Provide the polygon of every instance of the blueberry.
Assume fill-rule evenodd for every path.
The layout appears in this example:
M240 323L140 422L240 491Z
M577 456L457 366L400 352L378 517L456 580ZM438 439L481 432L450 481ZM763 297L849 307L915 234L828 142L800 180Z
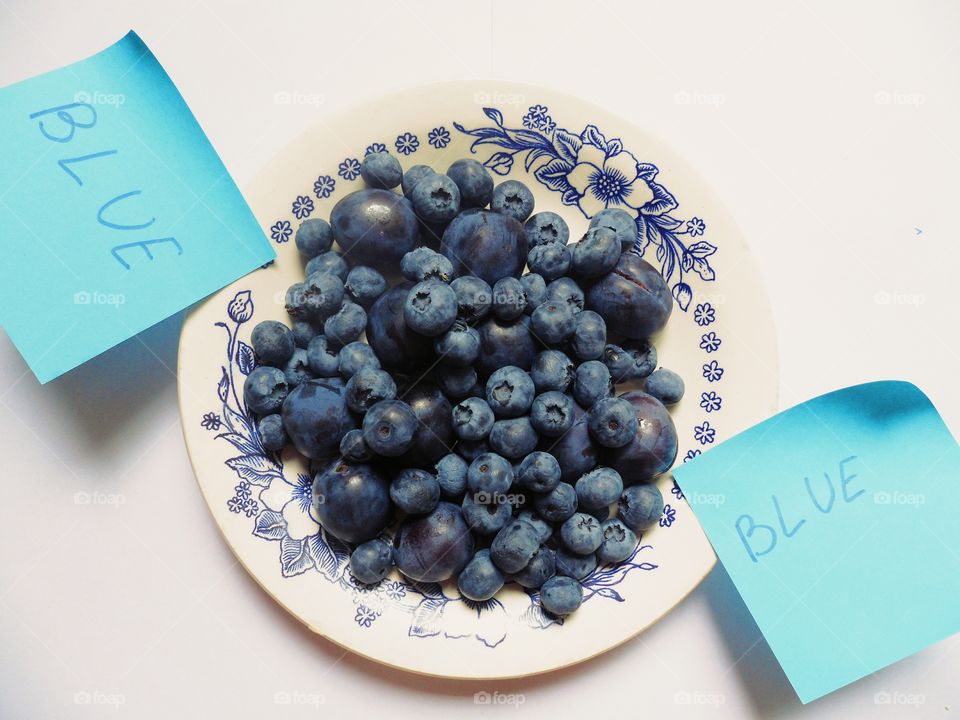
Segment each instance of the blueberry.
M558 438L543 438L540 449L550 453L556 458L561 468L561 482L572 483L585 473L596 467L599 455L599 448L589 435L586 412L576 403L572 403L573 415L573 425Z
M460 159L451 164L447 171L447 176L454 181L460 191L462 208L482 208L489 204L492 198L493 190L493 179L486 167L476 160L472 159Z
M601 526L603 540L596 552L598 560L603 563L617 563L626 560L633 552L637 545L637 538L634 532L620 520L615 518L604 521Z
M542 303L546 295L546 283L543 277L535 273L526 273L520 279L527 301L525 309L525 313L529 315Z
M372 188L393 189L400 185L403 175L399 161L394 157L385 151L366 154L361 164L361 175L367 186Z
M491 452L489 444L485 438L481 440L473 441L462 440L458 442L455 449L458 454L467 462L471 462L481 455Z
M372 348L367 343L360 341L354 341L341 348L338 355L338 370L340 375L346 379L352 376L362 367L380 368L380 363Z
M534 506L539 515L547 521L555 523L564 521L576 512L578 505L577 493L572 485L562 482L549 492L538 496L534 500Z
M527 186L517 180L507 180L494 187L490 205L493 211L509 216L521 223L525 222L534 210L534 196Z
M603 363L594 359L583 363L576 369L573 385L573 394L579 404L588 409L599 400L612 395L613 387L609 371Z
M318 335L318 328L310 322L303 320L296 320L290 328L294 338L295 346L306 349L312 339Z
M311 259L331 249L333 244L333 235L331 227L325 220L318 218L312 218L304 221L298 228L295 235L295 243L300 253L306 258Z
M438 357L448 365L463 367L472 365L479 355L480 347L480 336L477 330L467 325L465 321L457 319L450 329L434 341L434 349Z
M312 491L312 502L313 512L325 530L342 541L353 543L361 543L375 538L388 524L391 514L391 503L389 495L389 483L376 466L365 464L351 464L338 459L315 476Z
M606 344L606 327L602 318L597 314L586 309L577 315L577 324L571 342L571 348L575 356L582 361L603 359L604 351Z
M268 415L278 412L286 399L289 389L283 372L279 369L267 366L258 366L246 378L244 382L243 393L246 406L253 412L259 415Z
M419 164L411 167L404 173L401 185L403 194L409 197L415 186L422 178L435 172L430 166Z
M616 265L621 253L620 244L615 233L610 229L598 226L590 229L579 242L574 245L572 252L572 274L585 279L592 279L600 277L612 271Z
M410 194L410 198L416 215L425 222L434 224L450 222L460 211L461 196L459 189L454 181L446 175L433 172L426 175L416 184Z
M552 525L537 514L531 510L522 510L517 516L519 519L529 523L536 529L541 543L546 543L553 536L553 529Z
M444 365L437 370L437 381L445 394L456 400L467 397L471 392L478 379L476 371L471 367Z
M607 467L599 467L582 476L576 483L575 488L578 500L578 507L586 509L596 509L608 506L617 501L623 491L623 482L619 473L614 469Z
M521 224L512 218L499 213L478 209L464 211L451 221L443 233L441 251L453 264L457 275L473 274L491 285L501 278L509 276L520 277L525 264L528 250L527 240Z
M364 332L367 322L367 315L364 309L359 305L346 300L337 312L326 319L324 323L324 331L328 344L332 343L341 347L357 340Z
M376 454L387 457L397 457L409 450L413 443L418 424L416 415L408 404L399 400L384 400L371 406L365 414L362 427L366 443Z
M415 285L410 290L404 305L404 319L410 329L419 334L430 337L435 337L447 331L456 320L457 310L456 294L450 286L435 280L426 280Z
M559 464L554 456L548 453L540 451L530 452L522 461L516 473L516 477L521 487L531 492L540 493L550 492L559 484L561 471Z
M663 512L664 503L662 495L658 487L653 484L638 484L625 488L618 502L618 516L628 528L636 533L640 533L658 522Z
M518 417L525 414L530 408L534 399L535 389L534 383L529 374L516 366L508 365L497 370L490 376L486 384L485 395L488 404L496 416L506 418Z
M411 448L399 459L399 463L408 467L431 468L439 459L450 451L454 443L452 428L452 408L449 400L435 383L423 379L412 386L407 384L397 390L400 395L413 411L417 419L418 425Z
M645 342L638 346L626 348L628 352L634 362L630 373L630 379L643 379L647 377L655 370L658 360L656 348Z
M553 390L565 392L573 381L575 374L575 367L569 357L559 350L545 350L537 355L531 369L531 375L537 392L543 392Z
M539 588L548 580L555 575L556 560L554 551L548 547L540 546L526 566L519 571L513 574L513 580L523 587L531 589Z
M591 219L590 228L603 227L610 229L614 232L623 252L631 250L635 247L637 238L637 217L620 208L607 208L599 212Z
M387 576L393 564L393 550L392 546L380 539L374 539L361 544L356 547L350 557L349 565L351 574L361 583L370 585L377 583Z
M363 366L346 381L345 394L347 406L353 411L360 414L364 413L372 406L384 400L391 400L396 397L397 387L392 377L386 371L370 366Z
M562 302L567 304L571 312L575 315L579 313L584 309L585 303L585 296L583 291L579 285L571 278L567 277L562 277L553 281L548 284L545 298L545 302L552 301L560 303Z
M447 258L439 253L427 247L421 246L404 255L401 262L401 271L404 277L417 283L426 280L437 280L448 284L453 279L453 266Z
M535 397L530 414L530 421L537 433L548 438L555 438L560 437L570 430L573 425L575 418L574 402L569 396L557 391L550 390Z
M441 489L441 494L444 499L460 501L466 490L466 480L468 465L458 454L450 453L441 458L435 465L436 476Z
M296 348L293 354L284 367L284 377L289 389L293 388L305 381L316 377L309 368L307 351L301 348Z
M290 329L283 323L270 320L259 322L251 332L251 344L257 360L260 364L276 367L283 367L293 354L295 346L294 336Z
M602 356L602 361L606 366L611 375L611 380L616 384L632 379L635 367L634 358L630 353L619 346L614 344L607 344L604 348Z
M511 321L521 316L524 312L527 302L523 286L518 278L506 277L497 281L493 288L493 297L492 312L498 318L504 321Z
M337 349L329 344L326 337L318 334L309 344L307 350L307 358L308 366L315 375L322 378L332 378L338 375L340 359Z
M439 503L441 491L439 483L434 475L424 470L413 468L408 468L400 471L393 479L390 486L390 496L395 505L403 512L407 514L423 514L431 512Z
M372 451L367 445L363 438L362 430L358 429L353 429L344 434L339 446L340 454L347 460L351 462L358 463L366 462L372 459L374 455Z
M589 411L588 427L591 435L596 442L605 447L612 448L621 447L631 442L638 432L638 421L632 405L626 399L609 397L598 400Z
M605 505L599 508L584 509L584 511L602 523L609 519L612 513L610 507Z
M565 616L577 610L581 606L583 593L580 583L568 577L556 576L545 582L540 591L540 602L545 610L557 616Z
M476 495L475 499L479 502L484 503L492 502L496 497L506 494L514 482L514 474L512 466L508 460L495 453L484 453L475 458L469 465L467 475L467 488Z
M340 308L344 297L344 289L342 281L335 275L322 272L317 272L307 276L306 280L299 288L295 285L290 288L287 293L287 309L294 317L311 321L319 324L329 316ZM296 297L291 295L296 292Z
M499 502L500 498L491 498L485 493L472 493L468 492L464 497L461 508L465 522L471 530L481 535L494 535L509 522L512 516L512 506L506 502ZM480 500L489 500L489 502L480 502Z
M458 574L467 564L473 556L474 545L471 533L463 518L460 509L450 503L442 502L428 515L407 519L400 527L395 555L395 561L399 570L410 579L421 582L441 582Z
M571 552L564 547L556 551L556 575L571 578L577 580L582 580L589 576L597 567L597 559L595 553L591 553L583 555Z
M647 377L645 385L646 392L659 400L666 405L671 405L680 401L684 393L684 382L678 374L665 368L660 368Z
M507 458L516 460L524 457L536 448L539 438L528 417L521 417L517 418L502 419L495 422L489 437L490 446L493 451Z
M526 566L539 548L539 540L538 533L535 527L521 520L517 519L507 523L495 536L490 548L490 558L503 572L510 573L518 572Z
M261 417L258 423L258 429L261 443L265 449L269 451L278 452L286 446L289 441L284 428L281 414L275 413Z
M526 370L530 368L536 353L534 342L529 326L529 319L525 316L513 321L502 321L496 318L490 318L478 326L481 340L481 350L475 366L482 376L488 376L499 368L510 365Z
M562 542L569 551L581 555L585 555L595 552L600 546L604 539L599 521L592 516L578 511L564 522L560 530Z
M664 405L651 395L637 391L630 391L619 397L630 402L634 409L638 420L638 431L630 443L620 448L608 450L606 454L606 463L619 472L626 483L645 482L666 471L672 466L677 454L677 434L673 421Z
M531 316L531 330L535 337L545 344L552 345L560 344L572 336L576 328L576 318L566 303L548 300L535 309Z
M348 193L334 207L331 214L331 223L336 241L353 264L371 266L380 270L391 271L395 269L403 255L415 247L419 236L419 229L416 216L409 200L389 190L370 188Z
M464 275L452 281L451 286L456 293L458 310L458 316L468 323L473 323L482 319L488 314L492 306L492 290L489 284L476 276Z
M346 294L351 300L365 309L369 309L372 305L387 289L387 282L383 275L374 268L362 265L358 265L350 270L344 283Z
M614 271L601 278L591 287L587 300L589 308L599 313L604 319L609 330L630 339L640 340L648 338L664 327L672 311L673 301L669 288L657 269L633 253L623 253L617 261Z
M305 271L305 275L309 278L310 275L317 273L323 273L336 276L342 282L345 280L349 272L349 266L341 254L333 250L329 250L314 257L306 264Z
M569 229L567 223L557 214L549 211L545 211L534 214L523 224L530 246L534 247L546 243L554 243L562 245L566 245L569 240Z
M547 283L566 275L571 265L571 254L568 246L557 243L547 243L532 247L528 254L527 263L531 271L542 276Z
M482 549L477 552L458 577L458 587L462 595L469 600L477 602L482 602L490 599L504 586L505 579L503 574L490 559L490 549Z
M368 316L367 339L385 369L395 372L420 372L433 359L433 344L430 339L416 333L408 328L404 319L404 306L409 292L410 284L401 284L391 289L380 297L371 308Z
M292 390L283 404L282 413L285 429L293 444L302 455L314 459L327 457L338 449L340 441L346 432L356 427L356 422L350 413L345 400L345 383L339 378L306 380Z
M455 433L460 439L470 441L478 441L487 438L495 422L494 413L486 401L478 397L468 397L453 408L453 428Z

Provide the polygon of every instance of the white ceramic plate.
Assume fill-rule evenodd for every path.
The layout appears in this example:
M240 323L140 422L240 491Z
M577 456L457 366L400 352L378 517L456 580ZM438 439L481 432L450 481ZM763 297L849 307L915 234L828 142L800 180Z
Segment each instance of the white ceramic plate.
M223 289L192 312L183 327L179 360L179 398L186 444L204 498L229 545L254 579L280 604L316 632L367 658L412 671L447 677L482 678L522 676L559 668L590 658L629 639L664 615L695 587L715 563L715 555L679 489L668 479L660 483L667 505L658 526L644 534L635 556L619 566L599 568L586 582L584 606L562 624L545 615L532 597L511 585L482 609L463 602L454 584L413 586L395 574L373 588L358 587L348 572L346 548L320 531L309 510L310 482L303 459L290 452L277 459L263 451L242 403L242 381L254 364L248 338L255 323L267 319L285 320L284 290L304 274L291 234L305 217L327 217L335 201L361 185L358 162L369 148L387 148L405 167L422 162L444 171L453 160L473 154L500 176L524 180L536 196L536 209L563 213L576 240L587 229L588 217L607 202L620 201L638 217L642 255L661 269L679 302L657 345L661 364L680 372L687 382L686 398L672 410L680 437L679 461L771 414L776 405L777 369L775 338L765 293L736 224L694 170L657 139L597 107L551 91L511 84L470 82L429 86L384 98L319 122L270 163L247 192L248 200L278 252L277 262Z

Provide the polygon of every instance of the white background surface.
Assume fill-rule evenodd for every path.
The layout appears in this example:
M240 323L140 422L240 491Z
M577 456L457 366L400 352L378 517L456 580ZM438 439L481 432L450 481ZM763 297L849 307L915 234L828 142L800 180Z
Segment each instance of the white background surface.
M929 393L957 436L960 420L956 229L960 112L960 6L953 2L770 3L474 2L229 3L222 0L153 3L0 1L0 86L96 53L134 27L166 67L241 187L263 163L318 116L385 91L442 79L502 78L552 86L607 107L664 138L701 169L739 220L767 280L781 352L781 407L827 390L870 379L909 378ZM478 715L474 692L498 692L522 703L522 711L564 717L615 712L622 717L948 717L960 707L960 635L803 708L721 567L664 621L636 640L592 662L550 676L499 683L450 682L405 675L347 654L288 618L241 569L220 539L193 479L179 430L174 374L180 318L174 318L47 386L40 388L6 337L0 334L0 443L4 491L0 506L0 718L153 717L441 717ZM77 492L114 494L114 505L77 505ZM275 94L311 95L317 105L277 105ZM276 693L293 693L294 706L277 706Z

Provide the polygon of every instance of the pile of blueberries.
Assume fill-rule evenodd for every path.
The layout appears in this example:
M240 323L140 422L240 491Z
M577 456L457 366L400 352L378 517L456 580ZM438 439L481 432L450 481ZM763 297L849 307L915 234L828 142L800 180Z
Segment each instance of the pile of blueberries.
M664 500L653 481L672 466L677 450L676 430L665 406L679 401L684 391L679 375L657 366L657 352L649 339L667 323L674 301L659 272L632 251L637 234L633 216L620 209L607 209L594 216L583 239L570 245L568 224L554 212L533 213L534 197L524 184L511 179L496 185L486 168L474 159L458 159L443 175L422 164L405 171L389 153L372 153L361 164L366 187L346 195L333 208L329 222L310 218L297 229L296 244L306 261L306 279L288 288L285 301L292 325L266 320L253 329L251 341L258 364L245 380L244 403L257 417L262 446L278 453L290 444L312 462L314 514L328 533L351 546L350 571L359 583L379 583L394 565L413 582L440 582L456 578L461 595L473 602L487 601L509 581L538 594L544 610L563 617L582 604L582 581L601 564L622 562L634 553L639 534L660 518ZM616 395L615 385L627 382L643 388Z

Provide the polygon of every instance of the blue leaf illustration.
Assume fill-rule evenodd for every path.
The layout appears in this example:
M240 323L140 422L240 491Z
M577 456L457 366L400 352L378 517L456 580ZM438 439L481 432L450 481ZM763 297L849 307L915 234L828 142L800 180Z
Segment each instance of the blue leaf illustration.
M328 543L325 535L322 531L306 539L306 547L312 559L315 568L331 582L336 581L339 575L344 557L340 556Z
M607 152L612 156L619 154L623 150L623 146L622 141L618 138L613 138L607 141Z
M229 381L226 368L222 366L222 377L218 383L217 390L218 395L221 401L225 403L229 385Z
M501 112L495 108L489 107L484 107L483 110L484 114L492 120L499 126L503 126L503 116Z
M496 152L483 164L496 174L501 175L507 175L512 168L513 162L513 156L505 152Z
M617 591L610 587L602 587L596 591L596 594L606 598L612 599L623 603L624 599Z
M238 340L236 360L237 358L237 364L241 372L245 375L249 375L255 367L256 363L253 350L250 346L241 340Z
M294 540L288 536L284 536L281 540L280 551L281 570L284 577L290 577L299 575L312 567L313 562L308 551L304 540Z
M643 562L635 565L636 569L646 570L648 571L657 569L658 565L651 563L647 562Z
M555 159L539 168L534 173L535 177L553 190L561 192L571 187L567 178L572 168L569 164L560 159Z
M576 164L579 151L582 146L582 142L580 138L563 129L557 129L554 135L553 143L558 155L572 166Z
M704 281L713 281L715 278L715 274L708 261L704 258L696 258L693 262L693 269Z
M606 151L607 149L607 142L604 136L599 130L596 125L588 124L581 135L581 139L585 142L596 146Z
M414 611L408 632L409 636L422 637L430 637L439 635L441 631L440 624L446 602L444 599L424 598Z
M648 215L657 216L667 213L675 209L678 205L677 201L671 193L663 186L655 182L650 182L648 184L655 197L643 206L643 212Z
M260 514L256 520L253 532L255 536L274 541L282 539L286 534L286 522L281 514L265 508Z
M552 616L545 612L538 600L532 599L531 604L520 617L520 622L534 629L544 629L554 624L563 625L562 620Z
M705 241L700 241L689 246L687 250L693 257L700 258L705 258L713 254L717 251L717 248L711 244Z
M673 295L681 309L685 311L688 309L692 296L692 290L690 286L680 281L673 286Z
M232 469L243 479L257 486L266 487L275 479L283 479L278 467L265 457L258 455L245 455L226 460L225 464Z

